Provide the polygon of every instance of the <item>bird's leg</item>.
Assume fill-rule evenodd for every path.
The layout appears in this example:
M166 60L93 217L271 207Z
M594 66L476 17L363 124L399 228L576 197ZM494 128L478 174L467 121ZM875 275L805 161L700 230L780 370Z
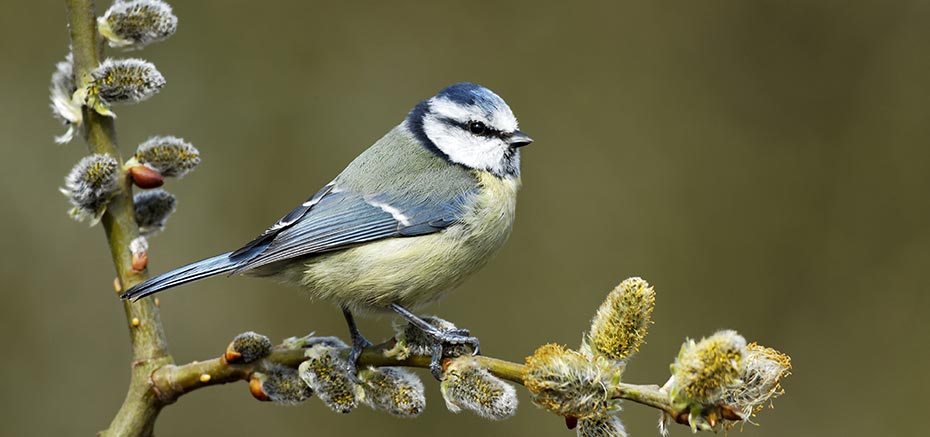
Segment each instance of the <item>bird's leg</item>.
M466 329L458 329L446 331L439 330L411 312L397 304L391 304L390 308L405 319L411 324L421 330L430 343L431 355L430 370L433 376L438 380L442 380L442 367L441 363L446 347L461 345L468 345L472 347L475 355L479 354L479 341L477 338L470 336L470 332Z
M348 356L347 371L351 379L357 383L361 383L357 375L358 369L357 365L358 359L363 349L373 344L363 336L358 329L353 316L346 307L342 307L343 313L349 329L352 343L352 347Z

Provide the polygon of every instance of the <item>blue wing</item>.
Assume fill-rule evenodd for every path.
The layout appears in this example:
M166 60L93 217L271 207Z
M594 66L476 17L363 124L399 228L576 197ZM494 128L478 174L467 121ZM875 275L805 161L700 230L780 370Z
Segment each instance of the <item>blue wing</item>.
M135 300L176 286L223 273L239 273L291 258L337 250L384 238L424 235L440 231L457 222L469 197L474 192L465 192L447 199L399 200L386 195L376 196L365 196L349 191L338 191L333 184L329 184L312 197L278 221L255 239L236 251L223 254L187 265L152 278L134 286L121 295L122 298Z
M431 199L405 200L386 195L368 196L349 191L341 191L329 186L287 215L253 241L233 253L233 257L251 252L252 256L237 266L234 273L238 273L288 259L347 248L367 242L386 238L424 235L440 231L457 222L471 193L462 193L450 199Z

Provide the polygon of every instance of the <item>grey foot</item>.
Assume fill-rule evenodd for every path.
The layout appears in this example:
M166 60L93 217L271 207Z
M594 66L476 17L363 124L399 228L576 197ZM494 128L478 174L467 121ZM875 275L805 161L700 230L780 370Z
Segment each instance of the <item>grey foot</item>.
M396 312L414 326L420 329L428 341L431 353L430 371L437 380L442 380L443 369L442 368L442 360L444 356L449 356L449 350L462 345L466 345L471 347L475 355L480 354L480 349L479 340L475 337L470 336L470 332L466 329L457 329L446 331L439 330L411 312L397 304L393 304L389 307Z
M357 363L360 355L364 348L372 346L372 343L365 338L358 330L352 315L347 309L343 308L343 312L350 331L350 336L352 343L352 348L349 353L346 366L346 371L350 378L357 384L362 384L357 375L358 371L358 367Z
M458 329L450 331L440 331L434 328L432 331L424 331L424 333L431 341L430 347L431 353L430 372L436 379L441 381L443 376L442 359L448 349L461 345L466 345L471 347L477 356L480 352L479 340L475 337L469 336L470 332L466 329Z

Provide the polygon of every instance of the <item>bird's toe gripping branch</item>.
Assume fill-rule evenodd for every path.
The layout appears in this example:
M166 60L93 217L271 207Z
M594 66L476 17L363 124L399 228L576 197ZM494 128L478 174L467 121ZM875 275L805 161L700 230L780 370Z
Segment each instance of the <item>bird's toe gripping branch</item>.
M409 351L414 354L419 353L431 356L430 371L437 380L442 380L443 375L442 358L456 357L469 353L476 355L480 352L479 340L471 335L467 329L457 328L452 324L441 319L430 317L428 321L421 318L399 305L393 303L390 308L404 318L416 332L412 332L408 329L400 333L398 340L410 346L416 345L427 350L419 351Z
M470 347L475 355L480 353L479 341L476 337L472 337L467 329L457 329L453 331L442 331L434 328L431 330L425 330L424 334L432 340L431 347L431 353L430 372L436 379L441 381L443 378L443 372L442 359L446 357L455 357L461 355L454 352L461 346L465 346Z

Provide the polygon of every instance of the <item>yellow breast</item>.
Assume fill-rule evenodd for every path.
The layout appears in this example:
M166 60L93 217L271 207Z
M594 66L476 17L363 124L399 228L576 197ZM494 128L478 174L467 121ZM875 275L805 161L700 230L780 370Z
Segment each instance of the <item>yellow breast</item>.
M500 178L488 172L482 171L475 171L481 190L480 194L475 198L474 206L470 213L471 217L467 217L462 221L474 228L470 235L486 235L491 237L483 240L498 242L497 249L505 242L510 233L515 216L516 204L516 196L521 184L520 176Z

